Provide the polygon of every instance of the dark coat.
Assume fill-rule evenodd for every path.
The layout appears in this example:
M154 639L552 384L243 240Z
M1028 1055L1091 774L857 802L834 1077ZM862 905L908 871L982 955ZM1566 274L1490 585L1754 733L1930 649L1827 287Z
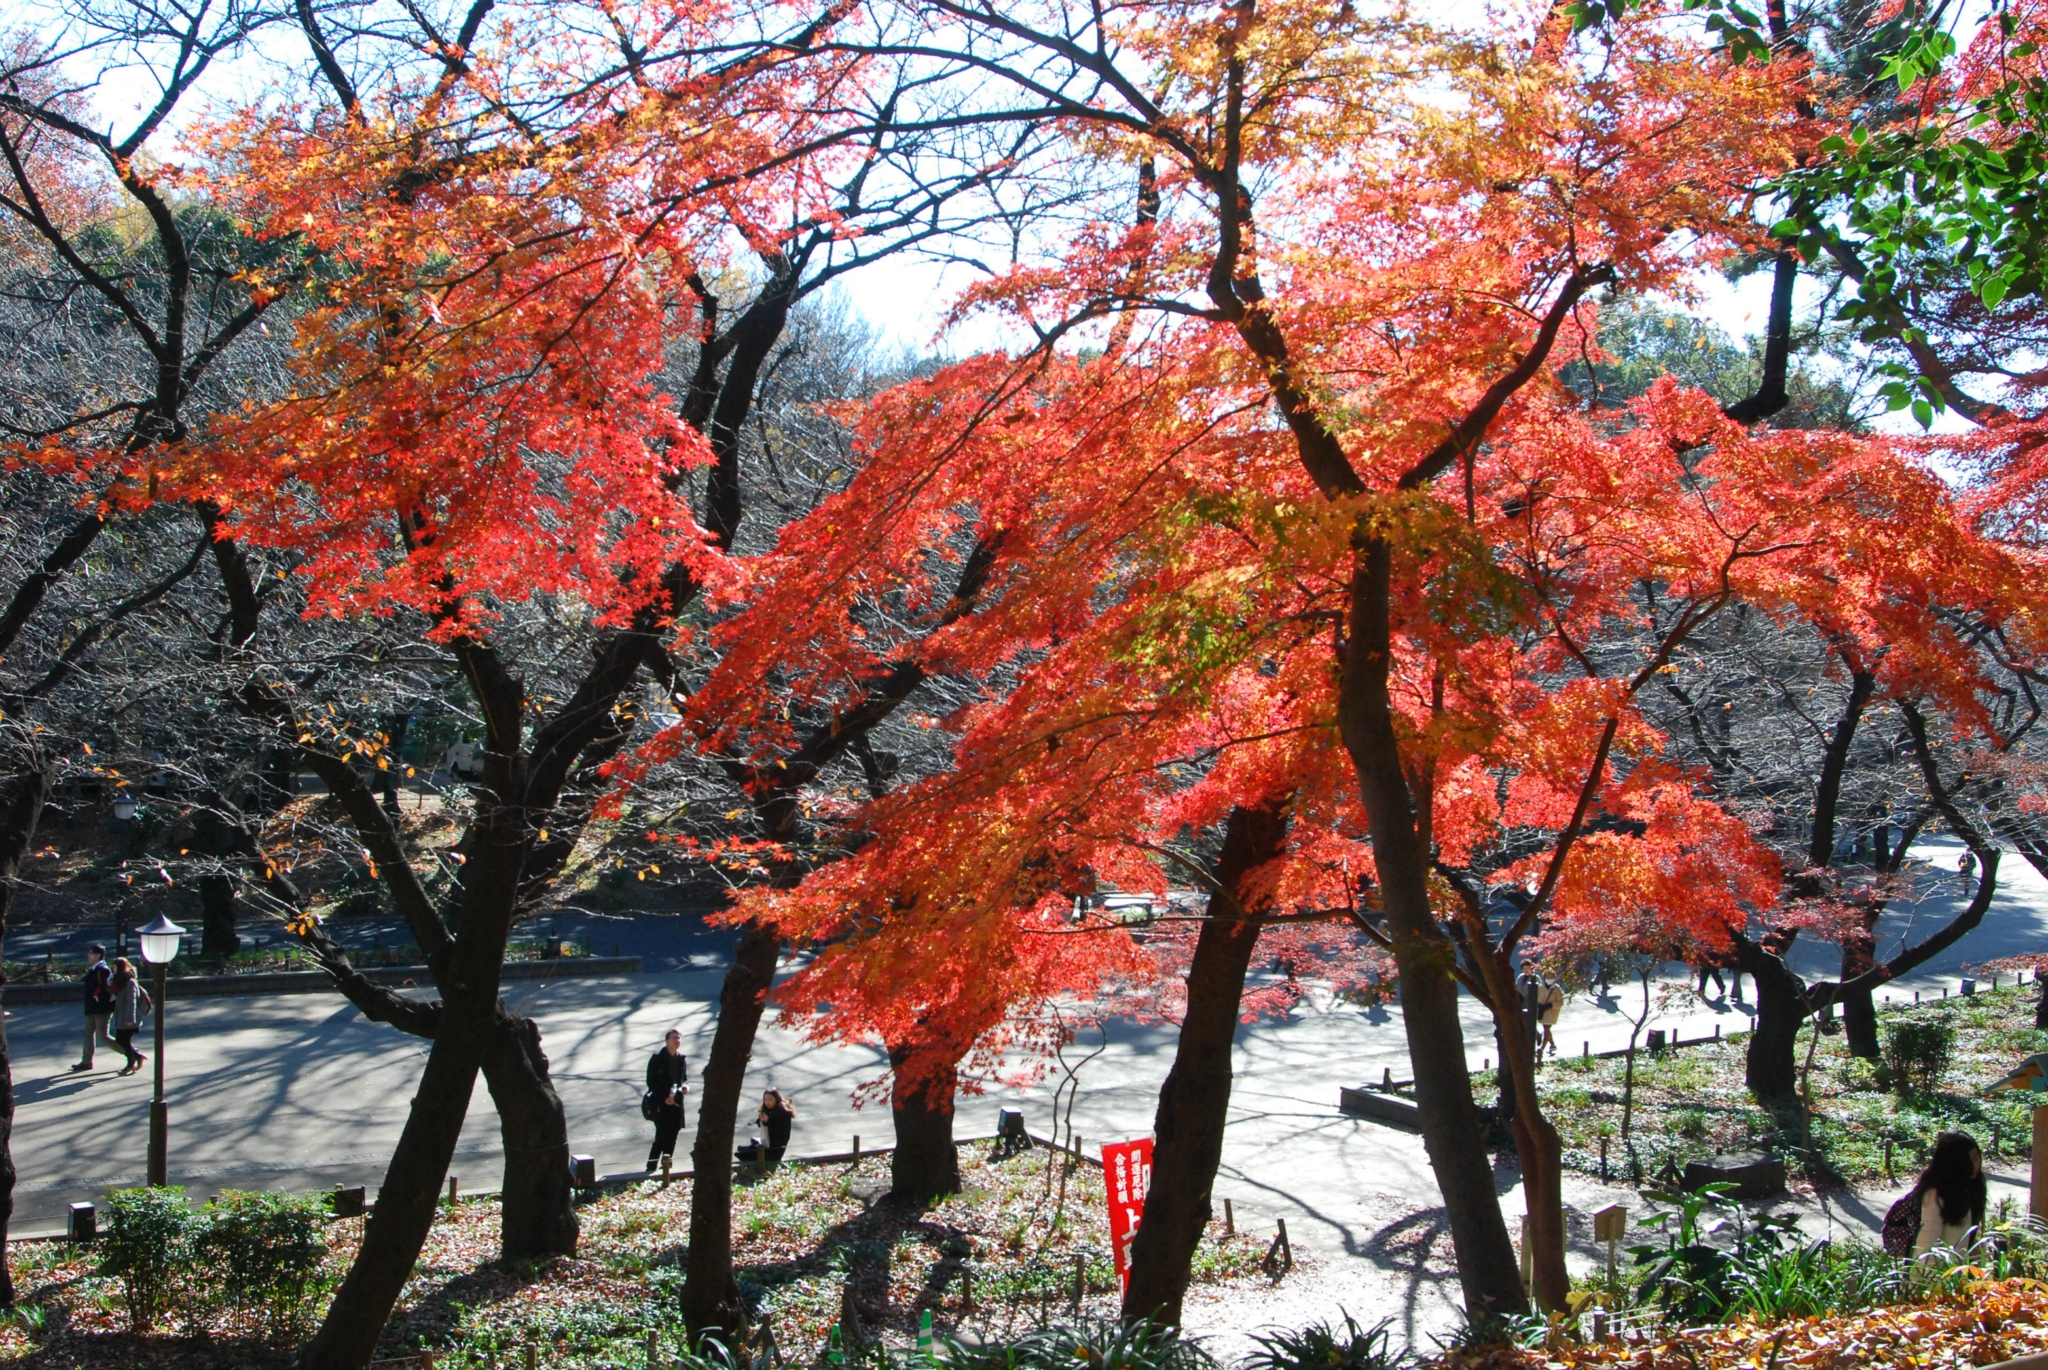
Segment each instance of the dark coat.
M88 969L82 980L86 1014L103 1014L112 1012L114 1006L111 989L112 969L102 959Z
M687 1080L686 1058L679 1052L672 1056L663 1049L655 1052L648 1064L646 1076L646 1089L657 1096L663 1106L680 1107L678 1092Z

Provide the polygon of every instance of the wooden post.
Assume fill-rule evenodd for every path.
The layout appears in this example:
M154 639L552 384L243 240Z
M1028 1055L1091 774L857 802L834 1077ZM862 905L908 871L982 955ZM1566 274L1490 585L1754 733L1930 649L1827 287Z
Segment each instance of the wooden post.
M525 1370L538 1370L538 1347L529 1341L524 1348L524 1360Z
M1074 1271L1072 1301L1072 1315L1078 1319L1084 1294L1085 1262L1084 1256L1077 1253L1074 1258Z
M1604 1134L1599 1138L1600 1150L1600 1177L1603 1183L1608 1181L1609 1177L1608 1154L1608 1138Z
M1231 1236L1235 1234L1233 1201L1227 1197L1223 1201L1226 1236Z
M861 1157L860 1135L855 1134L852 1139L852 1156L851 1165L858 1167Z
M1618 1282L1616 1249L1618 1241L1625 1232L1627 1211L1625 1207L1617 1204L1608 1206L1596 1211L1593 1216L1594 1239L1607 1243L1607 1278L1611 1291Z
M1277 1219L1277 1238L1282 1258L1286 1268L1291 1271L1292 1265L1291 1247L1284 1218Z
M1383 1091L1391 1091L1393 1087L1393 1080L1391 1067L1385 1067L1383 1070L1383 1078L1382 1087Z
M971 1280L971 1268L963 1267L961 1271L962 1301L962 1311L973 1311Z
M1582 1059L1591 1060L1590 1045L1590 1040L1582 1041Z
M646 1358L648 1370L658 1370L658 1365L660 1345L659 1332L651 1327L646 1334Z
M665 1187L670 1183L672 1160L670 1156L664 1155L661 1159L662 1178L661 1183Z
M452 1204L458 1201L459 1195L459 1177L451 1173L448 1178L448 1202Z
M2032 1144L2030 1201L2029 1212L2035 1218L2048 1221L2048 1106L2036 1106L2032 1112Z
M1893 1140L1887 1137L1883 1142L1884 1164L1884 1172L1887 1180L1891 1180L1893 1173Z

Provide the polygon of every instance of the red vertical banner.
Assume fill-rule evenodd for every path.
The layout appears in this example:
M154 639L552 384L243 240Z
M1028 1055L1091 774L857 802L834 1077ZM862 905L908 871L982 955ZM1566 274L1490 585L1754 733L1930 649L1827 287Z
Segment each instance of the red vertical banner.
M1127 1287L1130 1265L1130 1248L1141 1219L1152 1171L1153 1140L1149 1137L1103 1145L1102 1151L1114 1266L1121 1288Z

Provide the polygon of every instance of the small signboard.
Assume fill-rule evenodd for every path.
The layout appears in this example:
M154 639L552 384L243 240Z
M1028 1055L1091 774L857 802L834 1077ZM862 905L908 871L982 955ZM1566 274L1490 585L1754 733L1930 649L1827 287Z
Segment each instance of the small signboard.
M1127 1286L1130 1266L1130 1248L1141 1219L1152 1170L1153 1142L1150 1137L1103 1145L1102 1151L1114 1266L1121 1288Z

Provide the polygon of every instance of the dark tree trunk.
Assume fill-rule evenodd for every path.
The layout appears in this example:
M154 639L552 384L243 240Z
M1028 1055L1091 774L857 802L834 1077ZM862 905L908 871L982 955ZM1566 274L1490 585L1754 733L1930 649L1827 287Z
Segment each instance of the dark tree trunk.
M1747 1051L1745 1083L1760 1103L1782 1102L1797 1098L1796 1037L1807 1012L1802 984L1779 957L1746 938L1738 938L1736 944L1740 964L1753 977L1758 1022Z
M1453 968L1455 947L1439 928L1431 901L1432 856L1403 767L1388 679L1391 657L1392 553L1388 543L1375 538L1360 550L1351 586L1349 630L1338 709L1341 737L1359 778L1400 985L1400 1001L1416 1090L1420 1129L1445 1205L1468 1316L1478 1320L1524 1311L1528 1302L1514 1248L1494 1189L1492 1170L1472 1094Z
M237 894L233 877L226 872L218 869L201 876L197 884L201 907L201 952L214 956L230 956L239 950ZM254 845L236 823L229 821L215 806L222 802L212 794L196 812L193 839L200 852L221 861L233 858Z
M1849 934L1843 941L1841 980L1844 988L1839 997L1848 1052L1855 1057L1875 1061L1881 1057L1873 990L1869 987L1852 985L1855 979L1875 966L1875 946L1874 927L1867 927L1862 932Z
M891 1159L891 1198L923 1206L960 1190L960 1177L957 1151L953 1134L958 1063L944 1051L892 1045L889 1054L892 1070L891 1109L895 1143Z
M206 955L231 956L240 949L240 939L237 930L237 900L233 878L225 873L210 873L199 878L198 889L201 906L201 950Z
M301 1362L307 1370L361 1370L371 1362L384 1325L410 1276L436 1216L442 1185L461 1132L478 1073L498 1031L498 996L503 957L517 903L528 833L525 810L510 805L480 816L467 835L463 929L450 948L441 1016L409 1114L366 1228L361 1248ZM503 760L495 760L487 793L502 794L521 791Z
M1549 1313L1566 1309L1570 1293L1570 1280L1565 1260L1566 1234L1561 1195L1562 1147L1560 1133L1543 1112L1536 1088L1538 1021L1523 1010L1507 956L1499 955L1478 968L1493 1001L1497 1040L1502 1044L1500 1076L1515 1106L1509 1119L1523 1180L1527 1226L1525 1235L1534 1294L1540 1308Z
M699 1123L692 1152L693 1168L690 1235L681 1308L692 1345L708 1332L727 1340L746 1323L746 1312L732 1267L731 1214L734 1137L746 1070L782 947L773 929L750 923L743 933L721 990L720 1011L710 1054L702 1072Z
M381 806L394 821L400 817L400 781L403 774L402 750L410 718L409 714L394 714L385 719L384 759L389 763L377 776Z
M0 946L4 944L19 867L33 845L37 825L54 777L54 770L40 754L0 786ZM8 1246L17 1174L11 1152L11 1134L16 1111L11 1065L11 1050L6 1033L4 1016L0 1016L0 1308L12 1308L16 1302Z
M1193 1258L1212 1215L1212 1188L1220 1160L1232 1083L1232 1053L1244 983L1263 922L1247 913L1244 875L1279 856L1288 825L1284 803L1253 808L1235 807L1229 816L1216 877L1230 896L1212 895L1188 973L1186 1006L1173 1062L1160 1093L1155 1116L1153 1170L1142 1219L1132 1245L1130 1273L1120 1312L1126 1322L1149 1318L1164 1325L1179 1326Z
M508 1261L575 1254L580 1229L574 1206L565 1110L552 1083L537 1024L532 1019L501 1015L481 1066L499 1117L505 1156L501 1219L501 1252Z
M2048 1029L2048 982L2042 979L2040 966L2035 969L2037 986L2039 990L2035 1013L2035 1028L2040 1029Z

